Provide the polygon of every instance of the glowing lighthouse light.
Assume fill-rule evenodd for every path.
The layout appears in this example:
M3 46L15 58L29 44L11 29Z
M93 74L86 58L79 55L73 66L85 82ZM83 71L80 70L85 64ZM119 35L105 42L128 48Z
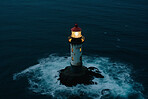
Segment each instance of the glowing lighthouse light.
M68 42L69 40L70 45L71 59L71 66L82 66L82 43L83 43L85 38L81 35L81 28L79 28L77 24L74 25L76 26L71 29L71 37L70 35Z
M79 33L77 32L73 33L76 35L74 36L78 36Z
M76 38L82 37L81 32L82 31L76 31L78 32L72 31L72 33L71 37Z

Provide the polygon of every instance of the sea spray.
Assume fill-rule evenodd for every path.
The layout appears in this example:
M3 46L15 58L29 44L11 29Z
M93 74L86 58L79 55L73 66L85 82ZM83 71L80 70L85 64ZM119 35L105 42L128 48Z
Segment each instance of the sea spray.
M58 80L57 81L59 74L59 70L70 64L70 57L64 56L50 55L48 58L44 58L40 60L39 59L39 63L24 70L18 73L14 74L13 79L16 80L23 79L23 77L26 77L30 86L28 86L30 90L39 94L49 95L53 97L54 98L65 98L79 98L83 99L90 98L94 99L111 98L123 98L125 99L135 95L138 96L136 99L140 99L143 98L142 92L143 88L141 84L134 81L131 76L131 68L126 64L121 63L117 62L112 62L109 58L101 57L97 57L83 56L83 65L87 67L93 66L98 68L101 71L104 78L102 79L95 78L94 81L98 83L97 85L87 85L79 84L75 86L71 87L67 87L63 85L62 86ZM102 94L102 90L103 91L105 92L104 90L110 90L106 92L109 94L109 96Z

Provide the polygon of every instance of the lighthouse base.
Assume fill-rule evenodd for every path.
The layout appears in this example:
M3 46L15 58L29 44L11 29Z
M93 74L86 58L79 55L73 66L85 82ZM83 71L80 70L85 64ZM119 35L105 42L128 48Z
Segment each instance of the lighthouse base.
M104 77L98 69L94 67L90 67L88 68L84 66L67 66L66 68L59 71L60 73L58 81L59 79L60 81L60 83L67 86L74 86L78 84L82 84L86 85L93 84L97 84L97 83L92 81L95 77L98 78L104 78Z

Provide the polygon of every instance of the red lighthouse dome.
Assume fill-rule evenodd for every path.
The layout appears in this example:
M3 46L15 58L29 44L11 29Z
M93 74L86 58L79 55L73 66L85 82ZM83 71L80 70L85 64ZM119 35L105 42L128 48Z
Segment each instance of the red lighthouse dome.
M75 31L81 31L81 28L77 26L79 25L75 24L75 25L72 29L71 27L71 31L77 32Z

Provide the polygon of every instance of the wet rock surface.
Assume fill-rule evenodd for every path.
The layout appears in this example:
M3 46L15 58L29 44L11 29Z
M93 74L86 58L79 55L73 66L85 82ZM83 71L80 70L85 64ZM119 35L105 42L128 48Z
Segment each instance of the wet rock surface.
M88 68L84 66L77 67L67 66L68 67L64 67L66 68L59 71L59 76L58 80L60 80L60 83L66 86L74 86L78 84L82 84L87 85L92 84L96 84L98 83L91 81L95 78L104 78L103 74L102 76L101 73L98 68L94 67L90 67Z

